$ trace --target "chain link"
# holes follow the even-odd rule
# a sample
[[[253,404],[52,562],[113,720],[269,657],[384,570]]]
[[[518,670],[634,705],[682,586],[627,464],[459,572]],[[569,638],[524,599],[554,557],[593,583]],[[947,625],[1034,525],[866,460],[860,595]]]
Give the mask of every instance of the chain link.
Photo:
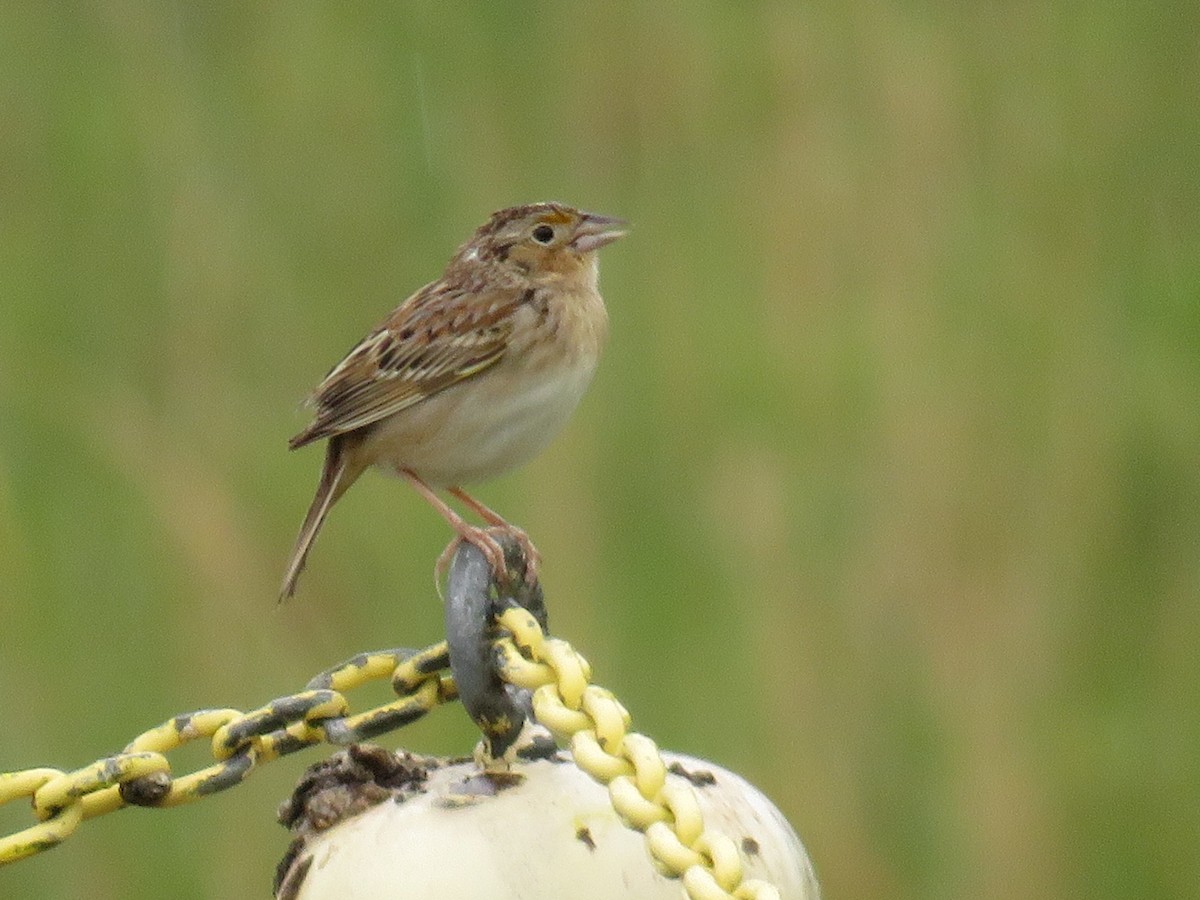
[[[318,743],[345,745],[372,738],[415,721],[438,705],[458,698],[444,641],[420,651],[392,650],[361,654],[313,678],[302,692],[276,699],[247,714],[234,709],[206,709],[178,715],[134,738],[122,752],[69,772],[46,767],[0,774],[0,806],[28,797],[38,824],[0,839],[0,866],[55,847],[73,833],[81,821],[132,805],[167,807],[184,804],[240,784],[257,766]],[[351,716],[343,692],[389,677],[399,699]],[[191,773],[173,777],[166,754],[199,739],[209,739],[213,764]]]
[[[276,699],[247,714],[233,709],[210,709],[181,714],[139,735],[121,752],[70,772],[45,767],[0,774],[0,806],[29,796],[38,824],[0,839],[0,866],[57,846],[74,832],[81,821],[131,805],[169,807],[187,803],[240,784],[257,766],[321,742],[344,746],[397,729],[458,696],[446,641],[418,651],[392,650],[361,654],[311,679],[304,691]],[[745,878],[739,849],[729,837],[704,826],[696,792],[684,779],[670,779],[654,740],[630,730],[631,716],[610,691],[591,683],[591,666],[565,641],[548,637],[532,614],[520,607],[505,610],[497,621],[509,634],[494,641],[496,668],[504,682],[530,690],[535,718],[570,748],[576,766],[607,787],[612,805],[627,827],[643,833],[654,864],[667,876],[679,878],[691,900],[779,900],[779,890],[765,881]],[[389,677],[399,699],[351,716],[344,692]],[[195,772],[173,777],[166,754],[199,739],[208,739],[214,763]]]
[[[590,683],[591,667],[566,641],[547,637],[532,615],[524,609],[510,608],[500,615],[499,622],[512,636],[498,642],[498,666],[503,680],[533,690],[534,717],[570,748],[576,766],[609,788],[610,802],[627,827],[644,833],[652,859],[663,873],[681,880],[691,900],[780,900],[778,889],[763,880],[745,878],[739,849],[727,835],[704,827],[695,789],[683,779],[667,780],[667,769],[652,739],[629,730],[632,718],[610,691]]]

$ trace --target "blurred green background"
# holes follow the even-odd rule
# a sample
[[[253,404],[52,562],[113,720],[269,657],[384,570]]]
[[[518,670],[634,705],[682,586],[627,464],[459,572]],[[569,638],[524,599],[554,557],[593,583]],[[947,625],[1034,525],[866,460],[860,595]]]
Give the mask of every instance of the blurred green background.
[[[1193,3],[363,3],[97,3],[0,5],[0,769],[84,764],[174,713],[205,706],[251,708],[358,650],[434,641],[441,617],[429,574],[448,529],[407,487],[370,475],[334,511],[295,601],[277,609],[274,590],[318,474],[320,451],[286,453],[286,439],[308,421],[298,403],[348,347],[409,292],[438,275],[451,252],[493,208],[551,198],[631,219],[633,235],[603,254],[613,336],[595,385],[569,429],[534,465],[478,491],[538,540],[555,631],[573,641],[661,745],[706,756],[742,772],[777,801],[809,846],[829,898],[1195,897],[1200,889],[1200,94],[1200,8]],[[240,789],[183,810],[126,812],[86,824],[63,848],[0,871],[0,897],[263,898],[288,839],[273,811],[317,750],[265,768]],[[383,743],[426,752],[466,753],[474,737],[453,707]],[[3,808],[0,833],[27,825],[26,809]]]

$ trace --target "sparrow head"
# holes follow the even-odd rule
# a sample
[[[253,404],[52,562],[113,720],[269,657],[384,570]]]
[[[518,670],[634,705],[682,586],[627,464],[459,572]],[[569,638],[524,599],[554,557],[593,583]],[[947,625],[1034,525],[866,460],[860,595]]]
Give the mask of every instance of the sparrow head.
[[[467,264],[478,262],[504,266],[530,278],[568,276],[594,269],[595,251],[625,235],[622,219],[582,211],[559,203],[547,202],[504,209],[496,212],[475,233],[471,240],[460,248],[454,259],[454,263]]]

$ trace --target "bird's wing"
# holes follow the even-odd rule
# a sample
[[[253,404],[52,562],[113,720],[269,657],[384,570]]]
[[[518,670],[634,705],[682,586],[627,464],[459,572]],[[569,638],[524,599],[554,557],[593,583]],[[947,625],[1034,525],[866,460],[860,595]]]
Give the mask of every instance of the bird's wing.
[[[314,421],[288,443],[292,449],[326,437],[361,428],[402,410],[493,365],[502,357],[512,330],[512,314],[528,297],[526,292],[508,290],[448,289],[436,282],[420,290],[363,339],[322,381],[308,402],[317,409]]]

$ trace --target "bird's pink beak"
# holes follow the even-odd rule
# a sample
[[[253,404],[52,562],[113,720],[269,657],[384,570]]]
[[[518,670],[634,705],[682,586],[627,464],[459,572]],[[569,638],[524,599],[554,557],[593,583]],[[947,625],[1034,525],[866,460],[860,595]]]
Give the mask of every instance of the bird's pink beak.
[[[570,246],[580,253],[592,252],[626,235],[627,231],[620,227],[627,223],[619,218],[590,213],[584,213],[581,221],[576,227]]]

